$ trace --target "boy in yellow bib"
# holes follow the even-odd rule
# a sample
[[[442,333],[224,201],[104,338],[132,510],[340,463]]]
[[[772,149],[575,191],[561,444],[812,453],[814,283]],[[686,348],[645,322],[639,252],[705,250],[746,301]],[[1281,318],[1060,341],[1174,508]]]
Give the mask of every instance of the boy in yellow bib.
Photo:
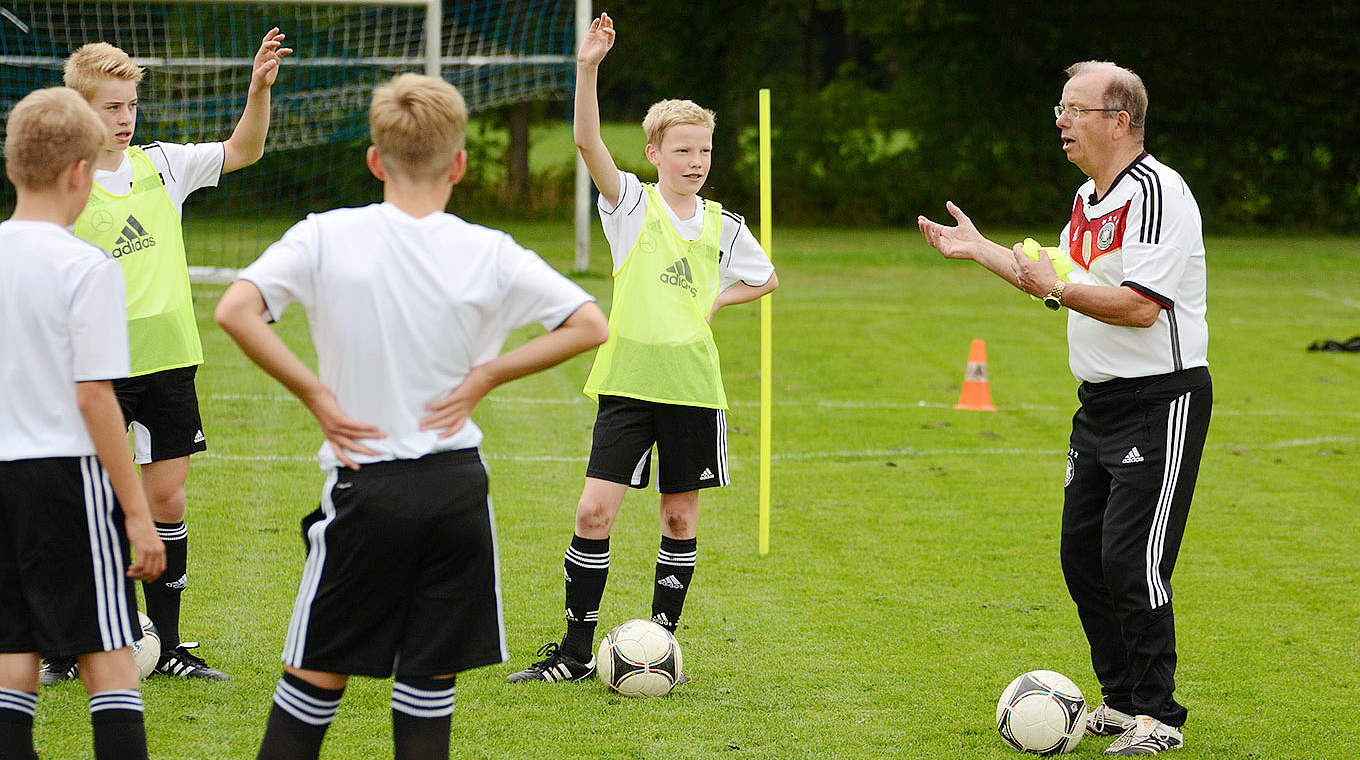
[[[720,307],[754,300],[778,287],[773,266],[740,217],[697,195],[710,171],[714,114],[688,100],[666,100],[651,106],[642,124],[648,138],[646,157],[659,173],[657,184],[643,184],[635,175],[618,170],[601,136],[596,90],[599,64],[614,43],[613,21],[604,13],[592,23],[578,54],[574,131],[577,145],[598,190],[602,225],[611,247],[615,283],[608,342],[600,348],[584,391],[599,403],[585,485],[576,512],[574,536],[564,558],[567,632],[561,642],[549,643],[538,652],[544,659],[508,677],[512,682],[581,680],[594,674],[594,633],[608,570],[610,529],[629,487],[646,488],[652,448],[657,447],[662,535],[653,590],[652,619],[674,633],[694,571],[699,489],[727,484],[724,393],[718,355],[709,324]]]
[[[64,66],[64,81],[88,100],[107,129],[106,142],[95,161],[94,183],[86,207],[75,223],[75,235],[110,253],[121,266],[125,280],[131,376],[113,383],[124,417],[133,434],[134,458],[141,471],[141,482],[159,535],[166,547],[167,567],[161,578],[143,584],[148,615],[157,627],[164,647],[155,672],[166,675],[225,680],[228,676],[189,652],[179,635],[180,595],[187,586],[186,484],[190,454],[206,450],[193,378],[203,359],[195,318],[181,226],[182,205],[189,194],[198,189],[217,185],[220,175],[251,165],[261,157],[269,125],[270,93],[283,57],[293,51],[282,46],[283,34],[273,28],[263,39],[254,61],[245,109],[235,131],[226,141],[195,144],[152,143],[141,147],[131,146],[139,103],[137,89],[144,73],[123,50],[102,41],[84,45],[72,54]],[[41,680],[51,683],[76,675],[74,661],[53,659],[45,664]]]

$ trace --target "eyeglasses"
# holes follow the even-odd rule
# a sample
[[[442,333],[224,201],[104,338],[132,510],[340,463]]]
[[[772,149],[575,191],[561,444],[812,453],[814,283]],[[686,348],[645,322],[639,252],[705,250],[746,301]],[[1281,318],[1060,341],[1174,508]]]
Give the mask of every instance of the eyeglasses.
[[[1113,108],[1084,108],[1076,106],[1071,106],[1055,105],[1053,108],[1055,118],[1060,118],[1065,114],[1070,114],[1073,120],[1078,119],[1083,113],[1092,112],[1118,112],[1125,109]]]

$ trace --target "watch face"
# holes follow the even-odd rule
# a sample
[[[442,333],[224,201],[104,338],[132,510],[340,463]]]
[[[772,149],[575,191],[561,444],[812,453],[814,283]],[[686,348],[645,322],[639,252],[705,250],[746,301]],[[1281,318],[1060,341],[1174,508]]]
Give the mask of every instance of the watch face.
[[[1043,300],[1044,305],[1049,309],[1056,311],[1061,308],[1061,304],[1058,298],[1051,296],[1046,296]]]

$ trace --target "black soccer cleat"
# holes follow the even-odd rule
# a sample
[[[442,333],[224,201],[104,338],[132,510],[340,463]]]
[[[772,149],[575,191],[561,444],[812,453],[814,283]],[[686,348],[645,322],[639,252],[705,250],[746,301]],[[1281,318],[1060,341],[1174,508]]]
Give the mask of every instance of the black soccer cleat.
[[[44,660],[39,675],[39,682],[43,685],[51,685],[66,680],[77,678],[79,673],[77,658],[72,656]]]
[[[550,642],[539,649],[537,654],[545,658],[523,670],[507,676],[507,680],[514,683],[533,681],[578,681],[590,678],[596,671],[594,657],[584,663],[563,651],[557,642]]]
[[[223,672],[208,666],[204,660],[186,651],[197,646],[197,643],[182,643],[177,647],[162,653],[153,673],[162,675],[222,681],[228,680],[229,676]]]

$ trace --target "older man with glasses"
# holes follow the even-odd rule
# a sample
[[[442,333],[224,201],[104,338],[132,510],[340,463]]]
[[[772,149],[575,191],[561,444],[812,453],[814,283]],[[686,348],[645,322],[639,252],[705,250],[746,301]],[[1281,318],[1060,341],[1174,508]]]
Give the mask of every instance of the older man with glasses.
[[[1059,247],[1075,264],[1069,283],[1058,277],[1046,253],[1034,262],[1018,244],[1011,250],[986,239],[957,205],[946,204],[957,225],[949,227],[918,216],[918,224],[929,243],[948,258],[971,259],[1056,311],[1066,306],[1070,368],[1080,383],[1067,460],[1061,546],[1062,569],[1090,646],[1094,671],[1102,686],[1103,702],[1087,716],[1087,734],[1119,736],[1105,752],[1117,756],[1153,754],[1182,747],[1187,710],[1173,698],[1176,655],[1170,579],[1184,531],[1211,413],[1212,389],[1207,364],[1206,269],[1199,208],[1181,176],[1144,151],[1143,138],[1148,94],[1139,76],[1109,62],[1088,61],[1069,66],[1060,104],[1053,108],[1065,153],[1089,178],[1078,190]]]

